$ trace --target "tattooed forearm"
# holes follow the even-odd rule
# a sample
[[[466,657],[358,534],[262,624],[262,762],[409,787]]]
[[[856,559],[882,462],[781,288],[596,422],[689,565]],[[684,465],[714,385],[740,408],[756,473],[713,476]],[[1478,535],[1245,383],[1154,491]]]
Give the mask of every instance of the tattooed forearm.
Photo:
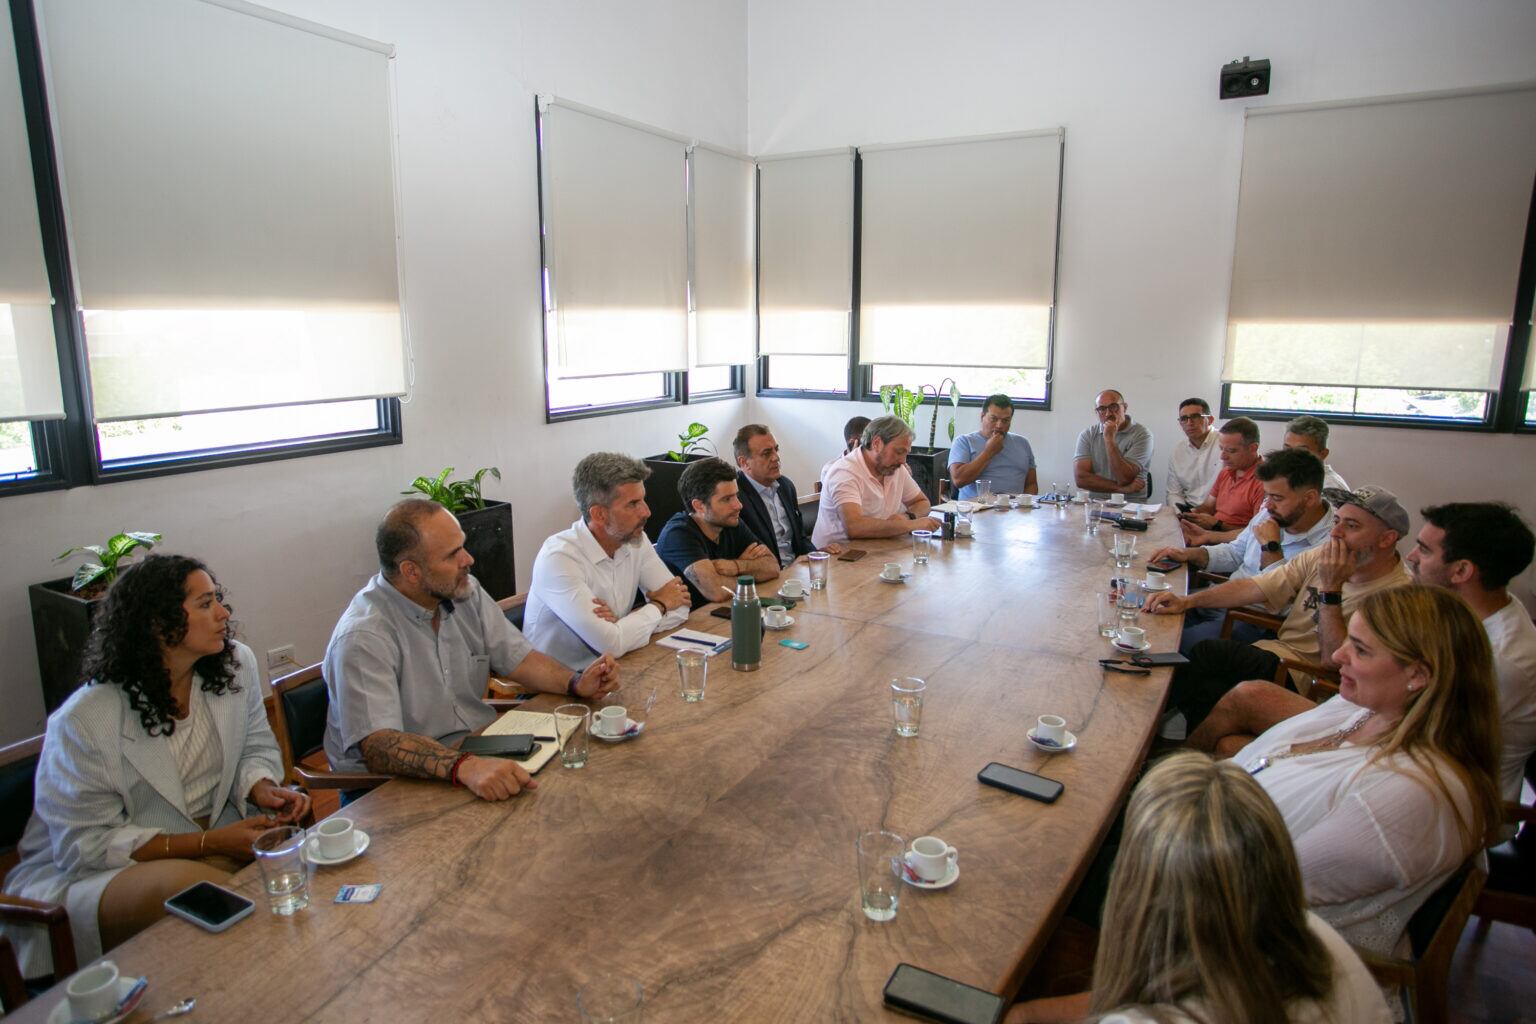
[[[379,730],[364,738],[359,745],[368,769],[376,773],[431,779],[448,779],[460,752],[428,738],[395,730]]]

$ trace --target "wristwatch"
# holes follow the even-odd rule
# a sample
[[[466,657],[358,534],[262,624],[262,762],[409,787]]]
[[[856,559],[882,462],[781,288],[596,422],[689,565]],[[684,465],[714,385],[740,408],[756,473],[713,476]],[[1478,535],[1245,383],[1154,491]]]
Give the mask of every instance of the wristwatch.
[[[1262,546],[1262,551],[1268,553],[1273,553],[1278,554],[1282,552],[1282,544],[1278,541],[1267,541]]]
[[[1342,605],[1342,593],[1339,591],[1318,591],[1318,603],[1324,605]]]
[[[917,518],[916,515],[909,510],[904,510],[906,516],[909,521],[913,521]]]

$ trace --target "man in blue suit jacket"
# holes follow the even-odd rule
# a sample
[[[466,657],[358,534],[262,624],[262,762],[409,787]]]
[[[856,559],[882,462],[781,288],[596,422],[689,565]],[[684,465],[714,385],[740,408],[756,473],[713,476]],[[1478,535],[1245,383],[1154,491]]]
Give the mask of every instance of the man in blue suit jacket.
[[[791,480],[782,474],[779,444],[767,427],[760,424],[749,424],[739,429],[733,443],[741,505],[741,522],[758,540],[778,555],[781,566],[787,565],[797,557],[815,550],[801,517],[796,489]],[[827,549],[836,554],[836,546]]]

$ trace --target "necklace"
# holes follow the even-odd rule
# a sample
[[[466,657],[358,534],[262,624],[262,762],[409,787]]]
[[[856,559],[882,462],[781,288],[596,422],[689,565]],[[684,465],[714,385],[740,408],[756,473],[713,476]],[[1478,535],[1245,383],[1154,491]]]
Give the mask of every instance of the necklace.
[[[1321,751],[1336,749],[1341,746],[1346,739],[1360,729],[1375,716],[1375,712],[1368,710],[1354,722],[1331,736],[1320,739],[1293,744],[1285,751],[1271,756],[1260,756],[1246,763],[1243,768],[1251,775],[1257,775],[1277,761]]]

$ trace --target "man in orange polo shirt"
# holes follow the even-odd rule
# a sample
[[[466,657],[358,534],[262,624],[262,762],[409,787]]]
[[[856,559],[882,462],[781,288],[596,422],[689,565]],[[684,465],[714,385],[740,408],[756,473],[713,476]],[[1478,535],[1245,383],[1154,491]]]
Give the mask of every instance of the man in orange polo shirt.
[[[1179,515],[1186,544],[1193,546],[1228,542],[1235,539],[1263,505],[1266,496],[1256,472],[1260,459],[1258,451],[1260,436],[1258,425],[1247,417],[1237,417],[1224,424],[1218,432],[1219,457],[1223,466],[1206,500],[1190,512]]]

